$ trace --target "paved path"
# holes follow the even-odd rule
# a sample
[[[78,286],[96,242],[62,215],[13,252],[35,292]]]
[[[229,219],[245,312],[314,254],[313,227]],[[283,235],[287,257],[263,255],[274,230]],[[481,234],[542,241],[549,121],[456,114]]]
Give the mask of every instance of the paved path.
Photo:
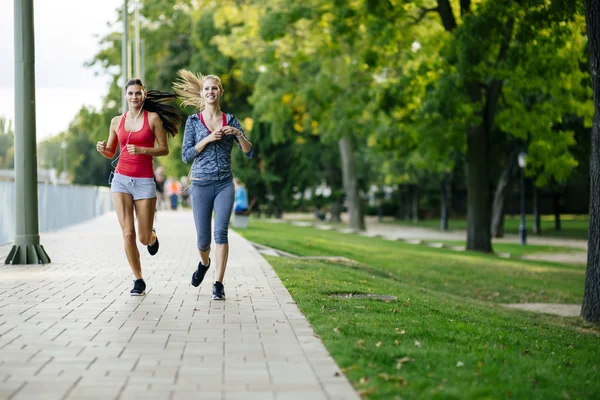
[[[128,293],[132,285],[132,277],[123,251],[120,231],[114,213],[83,224],[43,235],[41,241],[53,261],[50,265],[0,266],[0,399],[135,399],[311,399],[355,399],[359,397],[334,362],[271,267],[250,244],[234,232],[230,233],[231,253],[225,284],[227,301],[210,301],[211,280],[215,278],[212,267],[200,288],[194,288],[188,283],[198,260],[192,214],[186,211],[160,211],[156,225],[162,246],[155,257],[150,257],[143,246],[139,245],[149,293],[144,297],[130,297]],[[0,258],[4,260],[11,247],[0,247]]]

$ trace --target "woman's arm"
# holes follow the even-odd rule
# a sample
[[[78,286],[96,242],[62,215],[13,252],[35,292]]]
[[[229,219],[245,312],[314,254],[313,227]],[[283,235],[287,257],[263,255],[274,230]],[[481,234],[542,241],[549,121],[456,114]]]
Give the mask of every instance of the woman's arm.
[[[117,129],[120,123],[122,116],[115,116],[111,121],[109,132],[108,143],[105,141],[98,141],[96,147],[98,152],[108,159],[112,159],[116,152],[116,147],[118,142],[117,137]]]
[[[150,112],[148,116],[151,129],[155,137],[157,143],[156,146],[150,148],[127,144],[127,149],[130,154],[144,154],[152,156],[163,156],[168,155],[169,151],[166,134],[160,116],[154,112]]]
[[[247,158],[252,158],[254,154],[254,150],[252,144],[245,135],[244,131],[236,117],[233,117],[230,122],[230,125],[226,126],[220,129],[226,134],[235,135],[235,139]]]

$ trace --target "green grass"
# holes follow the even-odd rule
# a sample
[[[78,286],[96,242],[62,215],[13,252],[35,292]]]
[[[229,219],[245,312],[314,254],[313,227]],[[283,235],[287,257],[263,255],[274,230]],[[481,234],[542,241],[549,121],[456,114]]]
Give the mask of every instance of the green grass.
[[[588,216],[578,215],[561,215],[561,231],[554,230],[554,216],[545,215],[541,217],[541,225],[542,233],[538,236],[545,237],[551,237],[577,239],[588,239]],[[422,227],[440,230],[440,219],[434,219],[422,220],[416,223],[409,221],[400,220],[386,221],[392,223],[407,226]],[[505,234],[519,234],[520,216],[505,216]],[[468,221],[464,218],[449,219],[448,226],[449,230],[466,230]],[[526,218],[526,224],[529,235],[533,235],[532,231],[533,223],[533,216],[529,214]]]
[[[314,260],[267,257],[303,312],[334,358],[360,393],[368,399],[494,399],[499,398],[544,399],[562,398],[581,399],[600,398],[599,330],[583,323],[579,318],[564,318],[505,309],[499,303],[524,301],[537,302],[581,303],[584,277],[584,267],[516,260],[504,260],[497,257],[432,248],[283,224],[274,224],[252,219],[249,228],[238,232],[250,240],[299,255],[341,255],[361,262],[361,267]],[[330,297],[337,293],[364,293],[394,295],[398,300],[387,301]]]

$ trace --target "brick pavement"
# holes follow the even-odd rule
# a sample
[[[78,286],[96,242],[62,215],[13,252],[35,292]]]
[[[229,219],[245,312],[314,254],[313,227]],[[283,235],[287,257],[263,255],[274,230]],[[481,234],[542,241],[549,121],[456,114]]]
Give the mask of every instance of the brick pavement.
[[[271,267],[250,244],[234,232],[230,232],[230,260],[225,279],[226,302],[212,301],[210,297],[214,267],[198,289],[188,284],[198,260],[192,214],[188,211],[160,211],[156,222],[161,248],[155,257],[150,257],[144,247],[139,245],[148,294],[142,298],[128,296],[133,279],[123,251],[120,230],[114,213],[59,231],[43,234],[41,242],[54,262],[43,266],[0,266],[0,399],[103,399],[274,399],[355,399],[359,397],[334,362]],[[0,253],[3,262],[11,246],[2,246]]]

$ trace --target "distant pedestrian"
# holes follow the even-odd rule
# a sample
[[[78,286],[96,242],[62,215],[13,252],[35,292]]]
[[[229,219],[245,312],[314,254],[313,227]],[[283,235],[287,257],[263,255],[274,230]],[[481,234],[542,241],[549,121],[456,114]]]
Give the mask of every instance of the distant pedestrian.
[[[166,208],[165,191],[165,182],[164,169],[161,165],[160,167],[156,168],[154,176],[155,182],[156,183],[157,199],[156,209],[158,210]]]
[[[247,191],[244,184],[240,180],[239,178],[234,178],[233,180],[235,188],[234,209],[235,214],[246,214],[248,211],[248,200]]]
[[[214,75],[201,76],[185,70],[179,70],[180,80],[173,85],[183,104],[197,107],[200,112],[189,116],[186,122],[182,147],[182,160],[187,163],[192,162],[191,170],[192,190],[192,204],[197,233],[197,244],[201,259],[196,270],[193,274],[191,284],[195,287],[199,286],[210,266],[211,218],[214,210],[214,237],[216,248],[217,277],[213,285],[212,300],[226,300],[223,282],[229,252],[228,235],[229,222],[234,200],[234,192],[231,168],[231,152],[235,142],[248,158],[253,158],[254,150],[235,115],[223,113],[220,108],[220,100],[224,92],[220,78]]]
[[[149,253],[154,256],[159,248],[159,241],[153,226],[157,195],[154,178],[153,157],[168,155],[167,133],[175,137],[181,122],[177,107],[166,103],[175,99],[175,95],[156,91],[147,91],[140,79],[131,79],[125,86],[126,97],[129,108],[128,112],[114,117],[110,124],[108,141],[97,141],[96,149],[106,158],[111,159],[116,155],[117,145],[120,145],[120,156],[114,175],[110,183],[113,202],[122,231],[126,255],[135,278],[134,286],[129,294],[136,296],[145,294],[146,285],[143,278],[139,254],[136,243],[136,232],[134,224],[134,210],[138,225],[138,240],[146,246]]]

